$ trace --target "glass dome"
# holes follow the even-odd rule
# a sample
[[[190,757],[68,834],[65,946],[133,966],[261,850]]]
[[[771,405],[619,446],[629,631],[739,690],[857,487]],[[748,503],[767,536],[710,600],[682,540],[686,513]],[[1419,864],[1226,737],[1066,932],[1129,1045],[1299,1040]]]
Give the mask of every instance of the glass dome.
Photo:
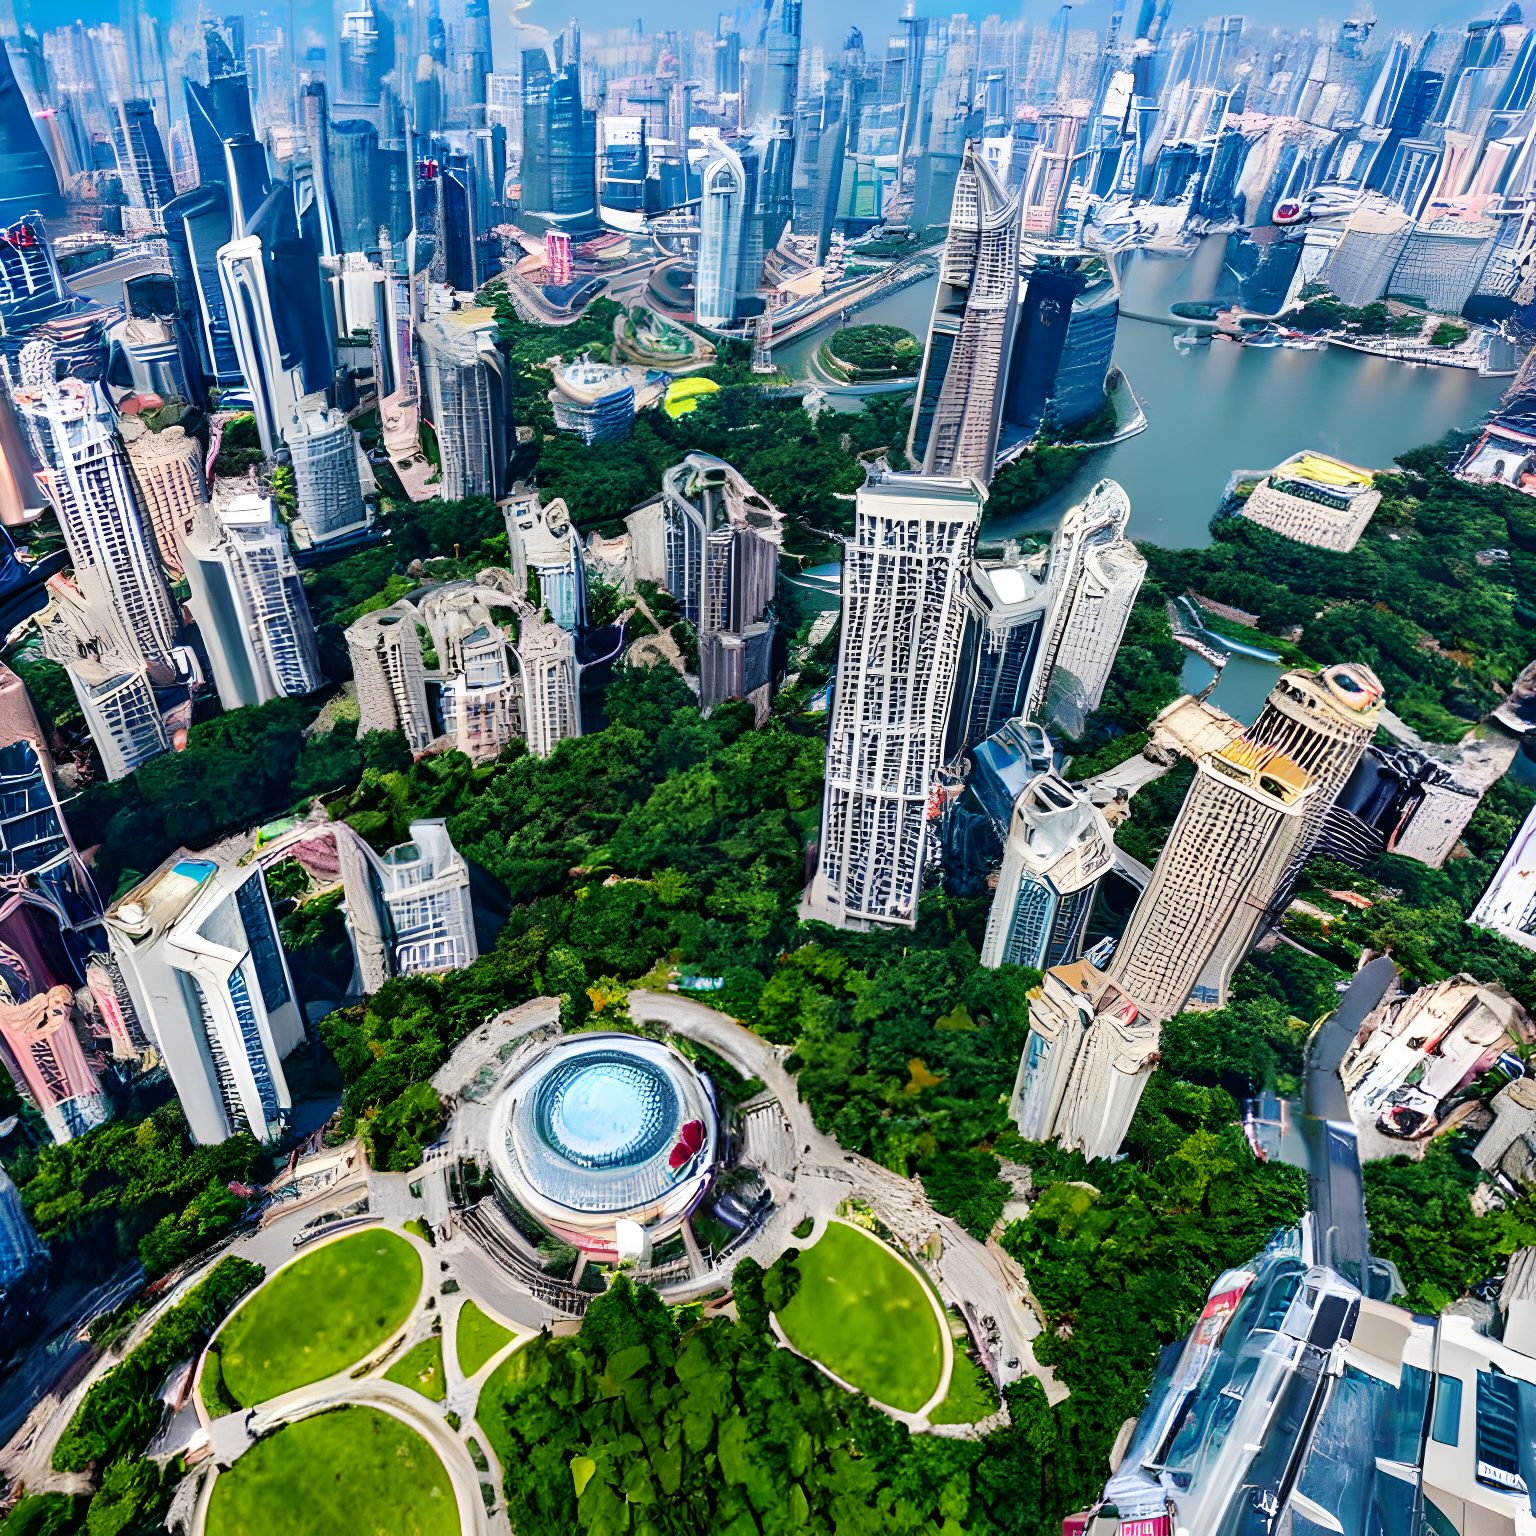
[[[563,1062],[543,1078],[534,1094],[536,1123],[540,1140],[579,1167],[597,1169],[642,1163],[670,1144],[679,1122],[677,1093],[663,1072],[652,1064],[616,1050],[604,1050]]]

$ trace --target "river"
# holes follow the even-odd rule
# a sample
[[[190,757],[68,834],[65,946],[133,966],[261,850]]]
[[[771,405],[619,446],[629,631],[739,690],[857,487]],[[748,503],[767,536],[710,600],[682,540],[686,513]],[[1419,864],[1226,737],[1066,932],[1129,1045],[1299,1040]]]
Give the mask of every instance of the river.
[[[1018,517],[987,521],[988,540],[1047,529],[1102,476],[1119,480],[1132,501],[1130,535],[1172,547],[1199,547],[1210,543],[1209,524],[1233,469],[1265,469],[1301,448],[1319,448],[1368,468],[1388,468],[1395,455],[1477,421],[1496,404],[1508,380],[1479,378],[1468,370],[1410,366],[1335,347],[1314,352],[1249,348],[1221,339],[1179,354],[1168,326],[1121,317],[1113,356],[1144,408],[1150,425],[1138,436],[1095,453],[1065,491]],[[1170,302],[1209,297],[1220,251],[1208,243],[1191,259],[1134,253],[1124,275],[1123,307],[1143,314],[1166,313]],[[926,333],[936,279],[912,286],[857,313],[856,323],[900,324],[921,337]],[[829,332],[824,330],[775,351],[775,360],[793,377],[807,378],[808,355]],[[840,408],[857,409],[857,401],[838,401]]]

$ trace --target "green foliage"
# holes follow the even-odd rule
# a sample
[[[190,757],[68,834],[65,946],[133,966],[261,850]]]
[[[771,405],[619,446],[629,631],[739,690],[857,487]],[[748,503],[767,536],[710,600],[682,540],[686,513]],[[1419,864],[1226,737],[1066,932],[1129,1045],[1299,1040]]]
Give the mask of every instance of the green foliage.
[[[210,1244],[239,1222],[247,1208],[245,1199],[229,1190],[226,1184],[212,1182],[178,1213],[165,1215],[139,1243],[139,1254],[147,1273],[153,1275],[164,1273]]]
[[[924,1191],[936,1209],[951,1215],[979,1241],[985,1241],[1011,1195],[1011,1188],[998,1177],[996,1160],[989,1151],[941,1151],[919,1165]]]
[[[887,378],[916,373],[922,361],[923,345],[912,333],[898,326],[872,324],[848,326],[834,332],[826,341],[825,348],[833,361],[832,372],[855,382],[867,378]]]
[[[62,665],[32,653],[28,660],[18,656],[10,662],[12,669],[21,677],[41,722],[64,725],[80,717],[79,705],[67,671]]]
[[[1300,1072],[1307,1025],[1295,1019],[1286,1004],[1269,994],[1242,1000],[1236,998],[1224,1009],[1179,1014],[1164,1025],[1159,1048],[1163,1063],[1172,1075],[1188,1083],[1222,1087],[1237,1100],[1278,1085],[1281,1073],[1294,1078]]]
[[[1063,489],[1084,466],[1089,454],[1087,449],[1048,444],[1035,447],[997,472],[990,486],[986,512],[992,518],[1010,517],[1024,511]]]
[[[87,1467],[139,1456],[160,1426],[161,1404],[155,1394],[171,1368],[193,1356],[239,1299],[263,1278],[264,1268],[229,1255],[221,1260],[201,1283],[155,1324],[146,1338],[120,1364],[93,1384],[53,1449],[52,1466],[56,1472],[79,1472]]]
[[[386,1379],[415,1391],[434,1402],[441,1402],[446,1398],[447,1386],[443,1361],[442,1337],[435,1335],[418,1343],[400,1357],[385,1374]]]
[[[1469,1199],[1482,1174],[1470,1157],[1471,1138],[1458,1132],[1431,1140],[1421,1161],[1403,1155],[1364,1164],[1365,1199],[1373,1252],[1394,1261],[1409,1291],[1402,1304],[1420,1312],[1437,1313],[1465,1293],[1470,1285],[1497,1272],[1516,1249],[1536,1243],[1536,1201],[1526,1197],[1480,1219],[1473,1210]]]
[[[88,1501],[87,1496],[51,1492],[35,1495],[24,1494],[0,1525],[0,1536],[76,1536],[84,1523]]]
[[[147,1536],[159,1526],[174,1490],[174,1478],[163,1477],[161,1467],[153,1460],[118,1460],[107,1468],[100,1487],[91,1500],[86,1521],[87,1536]]]
[[[929,1413],[928,1418],[932,1424],[971,1424],[986,1418],[998,1410],[999,1402],[996,1390],[987,1374],[961,1347],[962,1341],[956,1340],[950,1386],[943,1401]]]
[[[271,1175],[266,1155],[247,1131],[214,1145],[194,1146],[181,1107],[173,1102],[142,1118],[113,1121],[65,1144],[21,1149],[7,1165],[41,1241],[63,1257],[73,1271],[89,1276],[109,1273],[137,1253],[152,1274],[180,1260],[170,1256],[187,1238],[171,1238],[171,1230],[184,1234],[196,1227],[198,1239],[185,1253],[221,1234],[244,1207],[225,1205],[218,1195],[231,1181],[260,1182]],[[201,1201],[187,1229],[176,1225],[181,1213]],[[162,1220],[173,1224],[162,1232]]]
[[[1431,346],[1445,348],[1457,346],[1467,338],[1469,328],[1449,321],[1442,321],[1436,325],[1428,340]]]

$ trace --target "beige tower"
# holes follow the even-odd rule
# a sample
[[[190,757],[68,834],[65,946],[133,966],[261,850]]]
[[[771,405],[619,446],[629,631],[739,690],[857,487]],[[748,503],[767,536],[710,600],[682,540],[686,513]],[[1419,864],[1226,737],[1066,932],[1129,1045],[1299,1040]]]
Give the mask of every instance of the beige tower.
[[[425,686],[425,673],[416,607],[404,599],[383,610],[363,615],[348,628],[345,635],[354,672],[360,715],[358,735],[374,731],[401,731],[414,754],[424,752],[433,738]]]
[[[131,417],[123,419],[120,430],[128,443],[128,457],[163,565],[173,574],[182,575],[184,567],[180,541],[192,532],[197,511],[209,502],[200,442],[178,426],[169,426],[156,434]]]
[[[1367,667],[1347,665],[1282,675],[1254,726],[1237,739],[1198,752],[1196,777],[1134,914],[1105,973],[1083,963],[1051,971],[1030,1005],[1030,1027],[1011,1106],[1023,1135],[1082,1149],[1089,1158],[1113,1155],[1122,1140],[1155,1057],[1163,1021],[1189,1006],[1223,1006],[1231,977],[1284,897],[1316,837],[1320,821],[1372,737],[1382,704],[1382,687]]]

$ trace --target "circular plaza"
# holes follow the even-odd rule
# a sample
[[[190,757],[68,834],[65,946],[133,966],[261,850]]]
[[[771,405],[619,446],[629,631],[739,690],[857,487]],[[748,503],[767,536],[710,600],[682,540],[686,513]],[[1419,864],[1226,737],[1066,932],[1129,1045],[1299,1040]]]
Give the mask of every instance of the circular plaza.
[[[660,1043],[627,1035],[600,1033],[566,1038],[539,1057],[504,1089],[492,1115],[490,1158],[498,1196],[502,1203],[526,1212],[553,1235],[596,1259],[609,1260],[645,1256],[640,1250],[673,1234],[707,1190],[716,1156],[718,1120],[711,1087],[681,1055]]]

